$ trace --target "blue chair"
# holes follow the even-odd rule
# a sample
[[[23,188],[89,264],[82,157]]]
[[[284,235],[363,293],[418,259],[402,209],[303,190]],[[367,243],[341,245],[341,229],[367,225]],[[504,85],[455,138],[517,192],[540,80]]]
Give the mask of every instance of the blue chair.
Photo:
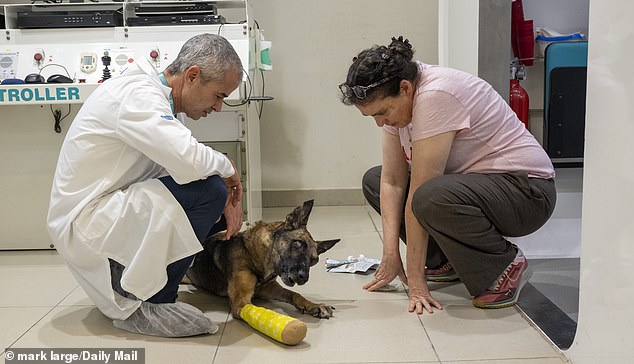
[[[583,165],[586,95],[588,42],[583,40],[578,42],[553,42],[546,48],[544,62],[545,66],[544,95],[544,148],[555,165],[561,167],[577,167]]]

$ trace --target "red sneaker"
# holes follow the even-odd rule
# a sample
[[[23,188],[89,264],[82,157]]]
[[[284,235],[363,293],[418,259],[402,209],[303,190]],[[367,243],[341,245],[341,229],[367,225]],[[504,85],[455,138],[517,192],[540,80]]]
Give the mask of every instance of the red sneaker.
[[[427,281],[438,282],[449,282],[459,280],[459,278],[452,266],[450,262],[447,262],[437,268],[432,269],[428,268],[425,268],[425,275]]]
[[[504,271],[491,287],[482,294],[474,298],[472,302],[474,306],[481,308],[491,308],[491,309],[508,307],[516,304],[521,290],[532,274],[532,272],[524,255],[518,247],[518,252],[515,259]]]

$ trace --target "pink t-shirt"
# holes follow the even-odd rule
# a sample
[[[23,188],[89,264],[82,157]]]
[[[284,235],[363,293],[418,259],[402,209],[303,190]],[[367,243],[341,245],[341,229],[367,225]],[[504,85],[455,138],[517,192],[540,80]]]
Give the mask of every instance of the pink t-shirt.
[[[457,131],[446,165],[445,174],[528,172],[529,177],[546,178],[554,178],[555,172],[549,157],[533,136],[524,126],[501,96],[486,82],[470,74],[456,70],[417,62],[419,67],[420,80],[417,86],[411,121],[406,127],[400,128],[384,125],[384,130],[394,135],[399,135],[405,159],[411,164],[411,141],[416,141],[450,131]]]

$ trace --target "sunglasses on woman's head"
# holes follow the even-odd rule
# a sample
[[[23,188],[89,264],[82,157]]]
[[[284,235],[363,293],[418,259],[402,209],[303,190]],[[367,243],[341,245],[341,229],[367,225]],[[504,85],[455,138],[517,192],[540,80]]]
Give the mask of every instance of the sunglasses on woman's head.
[[[367,97],[367,91],[372,89],[387,82],[396,76],[392,75],[366,86],[358,85],[350,86],[344,82],[338,86],[340,90],[344,96],[350,98],[354,96],[358,99],[362,100]]]

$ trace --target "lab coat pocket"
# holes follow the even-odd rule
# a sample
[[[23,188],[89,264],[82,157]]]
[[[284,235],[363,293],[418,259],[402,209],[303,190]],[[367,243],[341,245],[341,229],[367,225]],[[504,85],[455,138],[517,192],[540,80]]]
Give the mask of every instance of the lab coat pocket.
[[[78,234],[81,240],[90,245],[92,245],[95,250],[100,251],[101,249],[100,245],[109,234],[118,219],[120,215],[120,211],[123,205],[124,195],[123,191],[116,191],[91,202],[84,208],[75,220],[73,224],[74,229]]]

